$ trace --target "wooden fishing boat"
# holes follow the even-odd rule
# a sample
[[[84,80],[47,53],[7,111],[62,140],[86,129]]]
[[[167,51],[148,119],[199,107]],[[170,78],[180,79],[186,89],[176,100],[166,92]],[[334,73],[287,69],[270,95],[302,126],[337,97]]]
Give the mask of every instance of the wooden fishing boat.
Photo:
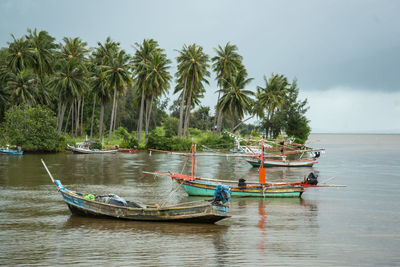
[[[19,149],[17,150],[11,149],[8,147],[4,148],[0,148],[0,154],[15,155],[23,155],[23,151]]]
[[[264,167],[313,167],[314,164],[318,163],[316,159],[317,158],[308,158],[293,160],[289,160],[285,158],[279,160],[277,159],[268,159],[264,158]],[[261,163],[260,159],[256,158],[248,157],[250,158],[245,158],[246,161],[254,167],[260,167]]]
[[[67,145],[68,149],[72,151],[73,153],[84,154],[114,154],[118,151],[116,150],[106,150],[92,149],[81,147],[76,147],[69,145]]]
[[[122,219],[128,220],[143,221],[178,222],[203,223],[213,223],[229,217],[228,212],[228,206],[223,204],[218,195],[224,193],[222,200],[226,195],[226,191],[221,191],[221,187],[217,190],[213,201],[206,200],[186,203],[182,203],[170,206],[161,206],[157,204],[145,205],[125,200],[115,195],[107,195],[95,196],[91,194],[85,195],[65,188],[59,180],[54,179],[43,160],[41,160],[52,181],[56,184],[58,192],[59,192],[72,213],[83,216]]]
[[[191,153],[177,153],[153,149],[150,149],[150,151],[162,152],[172,154],[176,154],[191,158],[192,166],[191,175],[176,173],[144,172],[145,173],[163,176],[167,176],[175,180],[188,195],[195,196],[211,196],[215,187],[222,183],[228,186],[230,189],[232,197],[275,197],[284,198],[301,197],[306,188],[311,187],[342,187],[342,186],[322,184],[322,185],[318,184],[317,176],[311,173],[301,181],[297,182],[271,183],[266,183],[264,164],[260,164],[259,173],[259,179],[258,183],[248,183],[243,179],[239,179],[238,181],[221,179],[203,178],[195,176],[196,148],[196,144],[192,145]],[[197,154],[202,156],[206,155],[213,156],[222,156],[226,157],[231,156],[237,157],[241,155],[229,154]],[[264,162],[264,153],[260,153],[260,162]]]
[[[175,180],[188,195],[193,196],[213,196],[216,187],[222,183],[230,188],[230,193],[232,197],[245,197],[284,198],[300,197],[304,191],[304,187],[299,183],[294,185],[289,183],[275,184],[267,184],[253,183],[249,184],[244,181],[240,184],[241,181],[223,180],[202,178],[198,177],[192,177],[188,175],[173,173],[169,174],[163,173],[153,172],[149,174],[168,176]]]

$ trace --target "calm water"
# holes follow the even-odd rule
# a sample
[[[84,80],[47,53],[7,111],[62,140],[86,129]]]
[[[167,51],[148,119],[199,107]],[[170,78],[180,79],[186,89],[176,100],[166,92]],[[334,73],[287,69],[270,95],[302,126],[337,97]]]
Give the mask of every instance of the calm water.
[[[209,225],[136,222],[85,218],[72,216],[51,182],[40,162],[40,157],[44,159],[55,177],[59,179],[71,189],[84,192],[117,194],[128,199],[146,203],[163,202],[176,187],[175,183],[168,178],[143,174],[142,171],[180,172],[186,160],[178,156],[152,153],[105,155],[76,155],[69,153],[47,155],[0,156],[0,265],[37,265],[44,266],[69,265],[144,266],[253,266],[257,265],[350,266],[400,266],[400,135],[311,135],[310,144],[316,148],[327,148],[315,168],[267,168],[267,181],[297,181],[311,171],[319,173],[320,181],[329,179],[329,183],[348,185],[344,188],[309,188],[300,199],[234,199],[230,205],[232,218]],[[242,159],[221,157],[198,157],[197,174],[206,177],[244,179],[258,181],[257,169],[252,167]],[[170,203],[195,200],[180,189],[168,199]]]

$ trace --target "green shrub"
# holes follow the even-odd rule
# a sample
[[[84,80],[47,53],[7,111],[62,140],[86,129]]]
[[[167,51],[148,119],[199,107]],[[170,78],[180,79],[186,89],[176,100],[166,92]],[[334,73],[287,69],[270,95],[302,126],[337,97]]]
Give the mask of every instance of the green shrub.
[[[39,106],[31,108],[28,107],[14,106],[6,112],[5,119],[2,128],[5,129],[5,135],[8,143],[21,147],[23,151],[40,152],[54,152],[63,150],[66,145],[64,136],[58,136],[56,129],[56,115],[50,110],[48,108]]]
[[[170,137],[177,136],[178,132],[179,119],[172,117],[170,117],[164,121],[163,126],[165,133],[165,137]]]
[[[220,149],[228,148],[232,146],[232,144],[233,144],[229,135],[224,133],[220,136],[217,136],[216,134],[209,132],[205,133],[202,138],[198,142],[200,146],[202,145],[213,148]]]
[[[139,145],[139,143],[135,135],[136,134],[132,134],[128,136],[129,137],[123,139],[121,143],[118,145],[122,148],[131,148],[138,147]]]
[[[121,126],[117,128],[116,132],[115,132],[117,136],[121,137],[123,139],[127,139],[131,136],[130,135],[126,129],[123,127]]]
[[[193,128],[189,128],[189,132],[190,136],[195,136],[193,137],[199,136],[203,134],[203,131],[199,130],[201,129]]]
[[[147,144],[147,148],[151,148],[156,149],[170,151],[172,150],[177,151],[186,151],[190,150],[192,142],[188,139],[184,138],[172,137],[166,137],[161,129],[159,129],[159,127],[149,133],[148,138]]]

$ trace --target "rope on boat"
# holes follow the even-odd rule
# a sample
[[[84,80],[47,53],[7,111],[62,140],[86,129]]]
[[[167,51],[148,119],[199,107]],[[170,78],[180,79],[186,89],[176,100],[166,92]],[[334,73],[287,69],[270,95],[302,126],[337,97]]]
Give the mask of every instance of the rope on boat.
[[[169,195],[165,201],[159,206],[162,207],[170,200],[170,199],[175,192],[179,189],[180,185],[178,182],[177,185],[175,189],[171,191]]]

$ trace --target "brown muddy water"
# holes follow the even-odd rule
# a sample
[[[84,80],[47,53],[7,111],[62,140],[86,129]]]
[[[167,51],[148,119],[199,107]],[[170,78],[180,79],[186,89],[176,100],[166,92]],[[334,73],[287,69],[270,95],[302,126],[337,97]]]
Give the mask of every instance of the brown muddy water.
[[[400,135],[313,135],[310,139],[310,145],[316,148],[326,148],[326,153],[321,156],[314,168],[267,168],[267,180],[275,182],[288,181],[297,181],[312,171],[318,173],[320,182],[329,179],[330,183],[348,185],[344,188],[308,188],[301,199],[264,199],[250,198],[234,199],[230,204],[231,218],[220,221],[215,225],[139,222],[78,217],[72,215],[41,165],[40,158],[44,159],[55,177],[71,190],[96,193],[113,193],[130,200],[146,203],[163,202],[177,186],[170,178],[161,178],[142,173],[141,171],[180,172],[186,159],[174,155],[141,153],[133,154],[99,155],[78,155],[67,152],[56,154],[12,156],[0,156],[0,265],[12,266],[23,265],[56,266],[60,265],[141,266],[286,266],[290,265],[311,266],[400,266]],[[242,159],[221,157],[198,157],[197,174],[206,177],[257,180],[257,169],[252,167]],[[180,189],[169,198],[169,203],[197,200]]]

